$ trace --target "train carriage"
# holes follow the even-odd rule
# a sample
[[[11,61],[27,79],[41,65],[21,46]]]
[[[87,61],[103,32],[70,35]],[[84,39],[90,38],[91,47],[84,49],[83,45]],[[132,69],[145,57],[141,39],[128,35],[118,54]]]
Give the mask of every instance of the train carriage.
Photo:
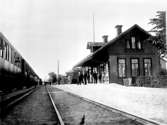
[[[29,65],[26,61],[18,52],[10,43],[2,33],[0,33],[0,91],[8,91],[13,89],[16,88],[30,87],[30,86],[38,84],[38,81],[40,81],[40,79],[38,76]]]

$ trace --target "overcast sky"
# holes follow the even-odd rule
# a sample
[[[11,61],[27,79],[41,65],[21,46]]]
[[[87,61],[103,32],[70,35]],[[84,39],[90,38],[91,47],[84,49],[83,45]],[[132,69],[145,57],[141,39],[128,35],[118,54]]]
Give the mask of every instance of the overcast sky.
[[[95,19],[95,40],[100,42],[102,40],[101,36],[105,35],[109,35],[109,41],[116,36],[115,25],[119,24],[123,24],[123,31],[135,24],[139,25],[146,30],[150,30],[152,26],[148,24],[150,18],[152,18],[156,15],[156,11],[161,10],[166,10],[167,6],[167,0],[158,0],[156,3],[156,0],[0,0],[1,5],[0,10],[0,30],[21,54],[33,68],[40,77],[45,78],[49,72],[57,72],[57,60],[61,61],[60,62],[60,73],[64,74],[65,72],[70,70],[72,67],[89,54],[89,50],[86,49],[86,45],[88,41],[92,41],[93,37],[92,28],[92,18],[93,12]]]

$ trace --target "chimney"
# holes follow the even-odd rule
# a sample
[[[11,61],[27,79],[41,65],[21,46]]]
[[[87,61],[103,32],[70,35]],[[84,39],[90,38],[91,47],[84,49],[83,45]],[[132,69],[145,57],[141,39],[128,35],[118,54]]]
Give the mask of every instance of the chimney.
[[[117,30],[117,36],[121,34],[122,32],[122,25],[116,25],[115,27]]]
[[[102,36],[104,43],[106,43],[108,42],[108,35],[104,35]]]

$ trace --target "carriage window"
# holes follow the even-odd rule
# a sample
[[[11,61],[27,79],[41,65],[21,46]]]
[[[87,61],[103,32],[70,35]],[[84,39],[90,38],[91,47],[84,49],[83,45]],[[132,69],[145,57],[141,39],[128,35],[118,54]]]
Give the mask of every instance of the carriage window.
[[[4,55],[5,54],[4,56],[7,61],[8,56],[7,58],[8,54],[8,50],[7,46],[9,46],[5,43],[4,49],[5,51]]]
[[[4,39],[0,38],[0,57],[3,57],[3,48],[4,50],[3,44],[3,40]]]
[[[0,57],[3,57],[3,51],[4,50],[0,49]]]
[[[3,56],[5,60],[6,58],[6,44],[4,43],[3,52]]]
[[[8,61],[10,61],[10,46],[8,46]]]
[[[3,57],[3,51],[4,50],[0,49],[0,57]]]
[[[7,44],[6,49],[6,60],[10,59],[8,58],[9,56],[9,46]]]
[[[11,53],[11,47],[9,47],[9,61],[12,62],[12,59],[11,56],[12,58]]]

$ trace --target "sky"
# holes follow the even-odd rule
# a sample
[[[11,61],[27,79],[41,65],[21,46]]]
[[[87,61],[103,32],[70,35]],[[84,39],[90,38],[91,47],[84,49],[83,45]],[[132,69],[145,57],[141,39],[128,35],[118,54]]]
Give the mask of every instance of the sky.
[[[167,1],[165,0],[98,0],[0,0],[1,5],[0,10],[0,30],[6,37],[9,41],[20,53],[27,61],[39,76],[44,79],[49,72],[53,72],[57,73],[58,66],[57,63],[59,59],[59,73],[64,74],[68,71],[72,69],[74,65],[90,54],[89,50],[85,49],[88,41],[93,41],[93,16],[94,14],[95,37],[95,41],[102,42],[102,35],[109,35],[109,40],[113,39],[116,35],[116,30],[114,27],[119,24],[123,25],[123,31],[129,28],[135,24],[137,24],[146,30],[150,30],[153,26],[148,23],[151,18],[155,17],[156,11],[163,10],[167,11]]]

